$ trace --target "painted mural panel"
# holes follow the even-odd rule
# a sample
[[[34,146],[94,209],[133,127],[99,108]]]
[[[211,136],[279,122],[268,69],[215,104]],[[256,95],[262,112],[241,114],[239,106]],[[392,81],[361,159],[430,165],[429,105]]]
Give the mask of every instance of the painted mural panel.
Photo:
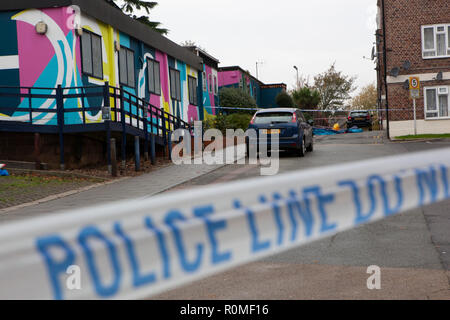
[[[9,58],[9,63],[2,64],[0,72],[0,78],[7,79],[0,85],[42,88],[50,88],[44,90],[32,89],[30,93],[39,94],[55,94],[55,89],[58,84],[68,88],[85,86],[89,84],[98,84],[98,81],[93,81],[81,73],[80,42],[79,38],[71,28],[68,22],[73,14],[73,8],[32,9],[16,12],[6,12],[1,14],[0,19],[2,25],[8,26],[8,33],[2,33],[2,41],[10,52],[2,52],[0,59],[4,62],[7,56],[13,56],[14,59]],[[56,102],[54,98],[46,99],[32,99],[33,117],[33,124],[56,124],[56,113],[38,112],[48,109],[56,109]],[[89,98],[84,101],[80,99],[67,99],[64,104],[64,108],[81,108],[83,104],[87,107],[94,106],[102,106],[101,98]],[[89,19],[83,18],[83,27],[98,33],[107,35],[108,31],[107,27]],[[0,114],[0,120],[21,121],[28,121],[28,114],[12,110],[6,114]],[[70,124],[82,123],[82,113],[65,114],[65,123]],[[87,122],[98,122],[101,118],[100,112],[86,112]],[[35,29],[35,25],[43,21],[49,28],[45,35],[38,34]],[[30,103],[28,97],[17,101],[10,107],[28,107]],[[107,65],[111,60],[104,49],[103,61]],[[79,89],[70,89],[63,93],[67,94],[79,93]],[[114,80],[106,69],[105,78]],[[105,49],[108,45],[103,41],[102,45]]]
[[[139,41],[124,34],[101,22],[81,13],[81,26],[85,32],[100,37],[101,49],[97,54],[101,54],[101,77],[83,72],[82,39],[69,25],[75,11],[69,7],[38,10],[34,9],[0,13],[0,26],[4,32],[0,34],[2,45],[0,49],[0,86],[33,87],[49,88],[44,90],[32,89],[32,93],[55,94],[57,85],[72,89],[65,90],[64,94],[69,94],[93,91],[99,92],[98,88],[90,89],[85,87],[102,86],[107,80],[111,86],[119,87],[119,53],[116,49],[116,43],[133,51],[135,87],[123,86],[127,92],[144,99],[152,105],[182,118],[186,121],[193,121],[199,119],[198,107],[189,104],[188,76],[198,79],[198,72],[184,63],[170,57],[165,53],[149,48]],[[56,125],[57,113],[44,113],[45,109],[56,109],[56,99],[39,99],[33,98],[32,103],[34,124],[43,124]],[[82,99],[71,98],[64,101],[64,108],[75,108],[90,107],[97,109],[87,113],[87,123],[102,122],[100,108],[104,103],[101,96]],[[29,121],[28,113],[18,112],[14,109],[30,106],[28,98],[2,98],[0,104],[11,106],[12,109],[0,115],[0,120],[19,121]],[[147,59],[159,61],[161,94],[149,93]],[[181,100],[172,100],[169,75],[169,66],[180,71],[181,93]],[[65,114],[65,124],[83,124],[83,114],[79,113]],[[44,36],[37,33],[34,26],[39,22],[44,22],[49,28]]]

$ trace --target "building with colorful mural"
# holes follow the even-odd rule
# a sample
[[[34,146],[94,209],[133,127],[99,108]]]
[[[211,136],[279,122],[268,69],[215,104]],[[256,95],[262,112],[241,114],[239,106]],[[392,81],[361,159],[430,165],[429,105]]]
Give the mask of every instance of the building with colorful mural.
[[[287,87],[286,84],[265,84],[250,74],[250,72],[244,70],[238,66],[231,66],[229,67],[223,67],[219,68],[219,89],[227,87],[239,88],[245,91],[254,98],[258,107],[265,108],[273,108],[277,107],[275,100],[276,96],[282,91],[286,91]]]
[[[203,66],[201,90],[202,90],[203,98],[202,104],[204,109],[205,116],[208,115],[216,115],[216,107],[220,105],[219,102],[219,85],[218,72],[219,68],[218,66],[220,62],[219,60],[208,53],[204,50],[195,46],[189,46],[188,49],[192,51],[203,60]]]
[[[188,122],[199,119],[202,107],[199,103],[198,81],[203,69],[202,60],[187,50],[122,13],[120,9],[102,0],[53,1],[49,0],[35,1],[15,0],[1,2],[0,7],[1,42],[0,53],[0,86],[35,87],[55,88],[58,84],[64,87],[79,87],[97,85],[103,85],[107,80],[114,87],[123,86],[127,91],[147,101],[153,106],[164,110]],[[20,121],[22,114],[12,111],[0,115],[0,120]],[[55,120],[51,115],[42,117],[35,115],[42,125]],[[98,105],[102,102],[87,98],[87,105]],[[99,114],[92,114],[89,119],[93,121],[101,120]],[[76,105],[66,105],[67,108],[81,107],[81,101]],[[18,107],[24,100],[18,99],[15,102]],[[72,122],[82,121],[73,117]],[[42,101],[44,105],[50,102]]]

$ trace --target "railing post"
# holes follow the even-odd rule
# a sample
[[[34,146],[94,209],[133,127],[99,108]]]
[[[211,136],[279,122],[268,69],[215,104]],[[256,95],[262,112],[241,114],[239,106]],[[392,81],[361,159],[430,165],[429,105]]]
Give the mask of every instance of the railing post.
[[[60,168],[61,170],[65,170],[64,148],[64,102],[62,85],[58,85],[56,91],[56,97],[57,117],[57,121],[59,134],[60,152]]]
[[[167,137],[166,119],[166,117],[164,109],[162,111],[161,109],[162,120],[163,136],[164,146],[163,151],[165,157],[166,155]]]
[[[125,118],[124,99],[124,91],[122,85],[120,88],[120,99],[121,113],[122,133],[122,148],[121,152],[122,156],[122,170],[125,171],[126,167],[126,125]]]
[[[33,120],[32,113],[33,115],[32,104],[32,91],[31,93],[32,88],[28,88],[28,92],[29,104],[28,103],[29,111],[29,116],[30,124],[33,124]]]
[[[107,159],[108,171],[109,174],[112,174],[111,152],[111,144],[110,139],[111,141],[111,135],[110,120],[105,120],[106,134],[107,155]],[[104,97],[104,107],[110,107],[110,99],[109,82],[105,82],[104,91],[103,93]]]
[[[143,107],[143,111],[144,115],[143,119],[144,119],[145,140],[144,147],[144,157],[145,161],[148,161],[149,159],[149,141],[148,122],[148,111],[146,107]]]

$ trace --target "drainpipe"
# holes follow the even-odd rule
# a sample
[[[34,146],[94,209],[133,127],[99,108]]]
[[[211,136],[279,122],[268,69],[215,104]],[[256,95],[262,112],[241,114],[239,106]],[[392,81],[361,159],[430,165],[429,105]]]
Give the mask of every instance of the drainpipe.
[[[390,139],[390,129],[389,118],[389,114],[388,107],[389,109],[388,94],[387,73],[387,60],[386,39],[386,30],[385,9],[385,0],[381,0],[382,6],[382,13],[383,35],[383,52],[384,70],[384,74],[385,94],[385,98],[386,118],[387,138]]]

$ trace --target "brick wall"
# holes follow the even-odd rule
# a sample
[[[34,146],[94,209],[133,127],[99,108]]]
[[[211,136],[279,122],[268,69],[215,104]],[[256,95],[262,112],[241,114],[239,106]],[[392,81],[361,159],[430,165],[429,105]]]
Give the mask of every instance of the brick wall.
[[[450,24],[450,0],[385,0],[386,47],[387,53],[387,72],[396,67],[402,67],[405,60],[411,61],[411,67],[408,71],[401,68],[399,76],[388,82],[397,81],[401,76],[427,74],[436,74],[440,72],[450,72],[450,58],[422,59],[422,25]],[[409,91],[403,88],[403,83],[388,83],[388,90],[389,109],[410,109],[406,110],[391,111],[389,115],[390,121],[413,120],[412,101],[409,97]],[[424,106],[423,87],[439,85],[440,86],[450,86],[450,78],[442,81],[422,81],[421,97],[417,101],[417,119],[424,119]],[[378,44],[379,60],[378,68],[382,71],[382,79],[384,79],[383,50],[382,36],[380,35]],[[383,81],[379,81],[378,85],[383,95],[385,94]],[[383,29],[376,32],[382,35]],[[450,133],[450,120],[448,120],[449,131]],[[378,5],[381,6],[381,0],[378,0]],[[383,101],[382,108],[386,107]]]

